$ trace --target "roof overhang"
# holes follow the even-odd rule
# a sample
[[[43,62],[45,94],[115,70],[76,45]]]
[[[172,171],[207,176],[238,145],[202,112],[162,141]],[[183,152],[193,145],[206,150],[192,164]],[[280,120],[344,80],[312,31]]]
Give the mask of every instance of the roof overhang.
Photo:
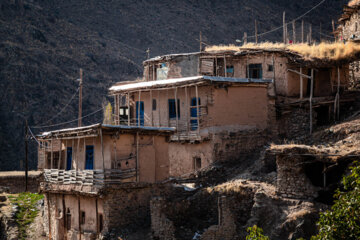
[[[71,139],[78,138],[95,137],[99,137],[101,130],[104,135],[118,133],[124,134],[129,133],[129,134],[134,133],[139,133],[143,135],[170,135],[175,132],[176,129],[172,127],[157,127],[137,126],[117,125],[97,124],[81,127],[63,129],[46,132],[40,134],[35,137],[40,140],[57,139]]]
[[[236,83],[241,84],[249,84],[253,83],[258,84],[268,84],[274,81],[271,79],[261,79],[239,78],[233,78],[213,76],[194,76],[196,77],[178,78],[171,79],[152,81],[146,81],[134,82],[130,84],[116,85],[112,86],[109,90],[111,94],[116,94],[116,93],[136,91],[141,90],[145,90],[178,87],[192,85],[203,85],[217,83],[227,83],[232,84]]]

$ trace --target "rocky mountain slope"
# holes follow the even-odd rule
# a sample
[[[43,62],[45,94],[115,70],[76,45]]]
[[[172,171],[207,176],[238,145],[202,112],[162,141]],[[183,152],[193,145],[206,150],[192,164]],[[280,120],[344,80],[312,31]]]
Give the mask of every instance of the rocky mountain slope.
[[[84,94],[83,111],[85,115],[99,109],[107,98],[107,88],[116,81],[130,80],[142,75],[141,63],[146,57],[145,49],[150,48],[151,56],[175,52],[197,51],[199,48],[198,37],[201,30],[207,44],[233,43],[247,31],[249,35],[253,35],[255,18],[259,23],[259,32],[264,32],[282,24],[282,12],[286,10],[288,19],[293,19],[317,4],[319,0],[279,1],[249,0],[235,1],[231,0],[199,1],[149,1],[145,0],[137,1],[124,0],[120,1],[98,1],[80,0],[76,1],[2,0],[0,6],[0,170],[12,170],[19,169],[24,155],[24,119],[28,119],[30,126],[51,125],[75,119],[77,115],[77,96],[69,105],[66,110],[58,114],[76,92],[79,67],[84,68]],[[330,34],[332,19],[336,19],[340,14],[345,0],[327,1],[305,18],[305,22],[313,24],[314,37],[319,39],[319,26],[321,21],[323,33]],[[30,168],[36,168],[36,144],[32,143],[30,150]],[[260,40],[281,40],[281,30],[261,37]],[[101,111],[83,120],[85,124],[101,121],[102,115]],[[49,128],[33,128],[35,133],[56,128],[75,126],[76,122]]]

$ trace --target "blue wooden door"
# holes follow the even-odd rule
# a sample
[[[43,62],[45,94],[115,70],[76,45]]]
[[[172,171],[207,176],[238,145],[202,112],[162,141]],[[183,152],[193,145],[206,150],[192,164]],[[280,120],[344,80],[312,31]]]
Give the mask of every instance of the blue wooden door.
[[[71,170],[72,166],[72,147],[67,147],[67,159],[66,170]]]
[[[197,107],[196,109],[197,103],[196,98],[192,98],[191,100],[191,104],[190,115],[192,119],[190,121],[190,126],[192,131],[197,130],[198,126],[197,118],[196,120],[198,114],[197,111]],[[200,98],[198,98],[199,105],[201,105],[200,100]]]
[[[144,102],[142,101],[140,101],[140,118],[139,115],[139,101],[137,101],[136,104],[136,124],[140,126],[144,126]]]
[[[94,149],[93,145],[87,145],[86,148],[86,152],[85,165],[85,169],[90,170],[92,170],[94,167]]]

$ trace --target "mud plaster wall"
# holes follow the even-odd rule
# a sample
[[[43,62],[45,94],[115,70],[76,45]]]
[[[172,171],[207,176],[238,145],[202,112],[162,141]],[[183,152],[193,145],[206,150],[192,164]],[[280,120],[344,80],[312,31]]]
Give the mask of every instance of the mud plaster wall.
[[[259,55],[249,55],[248,57],[244,57],[233,59],[232,61],[228,60],[226,61],[232,62],[234,66],[234,77],[239,78],[247,78],[247,64],[262,64],[262,68],[263,78],[268,79],[274,79],[274,72],[269,70],[269,65],[273,65],[273,54],[261,54],[263,55],[257,54]],[[277,94],[283,95],[287,95],[287,89],[286,76],[287,72],[286,65],[288,61],[287,58],[279,56],[278,54],[274,54],[274,66],[273,68],[275,72],[275,80],[276,90]]]
[[[156,77],[156,69],[160,64],[164,63],[168,69],[167,79],[187,77],[195,76],[199,75],[198,73],[199,55],[187,55],[185,56],[178,56],[174,57],[173,56],[171,60],[163,60],[165,61],[147,63],[144,67],[144,73],[143,75],[145,80],[148,81],[157,80]],[[152,67],[155,66],[154,68]],[[154,73],[155,70],[155,75]]]
[[[201,168],[204,168],[214,162],[213,155],[213,143],[208,141],[207,142],[195,143],[194,144],[184,143],[171,142],[169,145],[169,154],[170,172],[170,176],[176,177],[180,176],[184,174],[191,173],[195,171],[195,158],[201,158]]]
[[[48,208],[48,198],[49,196],[50,207],[50,211],[51,231],[52,239],[63,240],[66,234],[68,239],[78,239],[79,235],[79,199],[80,201],[80,211],[85,212],[85,223],[81,225],[82,239],[89,239],[95,236],[97,231],[96,218],[96,199],[93,197],[88,197],[71,195],[67,195],[57,194],[52,193],[50,194],[45,194],[44,203],[44,228],[47,235],[49,235]],[[67,230],[64,221],[64,215],[66,218],[67,209],[71,210],[70,211],[71,217],[71,225],[70,230]],[[103,214],[103,201],[100,199],[98,199],[98,214]],[[63,198],[65,203],[65,210],[64,212],[63,205]]]
[[[277,173],[276,192],[283,197],[292,198],[315,198],[317,195],[317,187],[313,186],[311,182],[307,177],[304,170],[305,162],[310,161],[306,159],[298,156],[277,155],[276,160],[277,169]]]

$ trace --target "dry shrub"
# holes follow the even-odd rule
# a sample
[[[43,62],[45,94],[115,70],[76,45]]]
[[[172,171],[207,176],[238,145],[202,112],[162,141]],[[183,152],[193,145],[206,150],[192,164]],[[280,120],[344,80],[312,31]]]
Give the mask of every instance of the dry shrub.
[[[259,44],[251,43],[246,44],[242,46],[228,45],[210,46],[206,48],[206,51],[212,52],[213,51],[239,51],[249,49],[259,49],[268,50],[272,49],[281,50],[289,50],[296,53],[300,55],[305,59],[309,60],[312,59],[335,60],[340,60],[354,57],[355,55],[360,53],[360,44],[355,43],[351,42],[344,43],[340,42],[329,43],[323,42],[319,44],[310,45],[301,43],[297,44],[286,45],[281,43],[264,42]]]

